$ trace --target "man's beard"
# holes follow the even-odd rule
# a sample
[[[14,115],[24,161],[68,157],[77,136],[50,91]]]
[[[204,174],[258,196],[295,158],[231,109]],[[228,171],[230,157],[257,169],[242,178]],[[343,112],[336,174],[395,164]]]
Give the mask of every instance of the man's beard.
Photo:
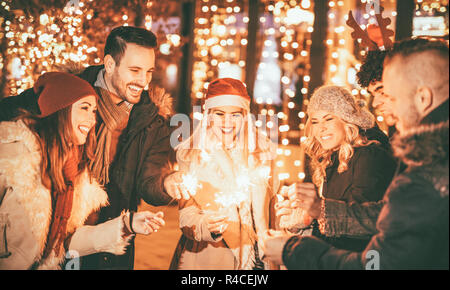
[[[121,100],[126,101],[126,92],[122,92],[120,89],[120,82],[118,81],[120,78],[117,72],[114,72],[111,79],[111,85],[116,94]]]
[[[414,105],[413,103],[410,103],[408,108],[407,113],[402,119],[402,123],[403,129],[404,131],[409,130],[419,125],[421,120],[421,116],[417,109]]]
[[[121,100],[126,101],[131,104],[137,104],[140,100],[140,96],[136,97],[128,97],[126,93],[127,93],[127,86],[130,85],[134,85],[134,86],[142,88],[142,86],[134,83],[127,84],[122,87],[121,84],[120,79],[121,79],[118,72],[114,72],[111,79],[111,85],[114,90],[116,94]],[[120,89],[123,88],[123,90]]]

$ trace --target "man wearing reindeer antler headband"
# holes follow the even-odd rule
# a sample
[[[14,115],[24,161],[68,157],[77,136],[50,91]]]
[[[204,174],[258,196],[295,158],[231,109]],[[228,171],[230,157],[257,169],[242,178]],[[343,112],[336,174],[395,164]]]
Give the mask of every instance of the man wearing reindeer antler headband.
[[[368,24],[366,32],[361,29],[353,16],[351,10],[349,13],[347,25],[355,30],[350,35],[355,39],[361,39],[361,43],[368,51],[359,72],[357,74],[358,82],[362,87],[366,87],[373,96],[372,106],[382,114],[384,120],[389,127],[394,126],[395,120],[389,110],[389,106],[386,104],[389,100],[384,92],[381,80],[383,69],[383,62],[388,50],[392,49],[392,42],[389,38],[395,34],[392,30],[387,29],[387,27],[392,21],[388,18],[383,18],[381,14],[384,8],[380,6],[380,13],[376,14],[376,18],[379,25],[372,24]]]
[[[357,202],[350,200],[343,201],[336,198],[338,190],[336,187],[331,189],[333,194],[324,198],[318,198],[315,190],[308,190],[303,182],[299,187],[295,195],[277,205],[277,215],[292,215],[292,209],[290,204],[294,204],[296,200],[301,200],[301,203],[296,203],[299,208],[308,212],[311,217],[319,216],[318,222],[320,226],[320,234],[333,239],[332,244],[337,245],[335,236],[339,237],[346,236],[339,243],[339,247],[356,250],[351,239],[362,240],[366,237],[366,244],[361,243],[360,247],[364,248],[371,236],[377,233],[376,222],[383,204],[382,200],[369,202],[358,199]],[[385,42],[383,35],[392,35],[392,32],[386,31],[375,25],[369,25],[366,33],[361,30],[350,12],[348,24],[356,31],[351,35],[355,38],[365,38],[364,43],[369,51],[361,70],[358,74],[360,84],[364,87],[376,88],[382,91],[382,84],[381,80],[383,68],[383,62],[386,51],[381,50],[393,44],[388,38]],[[367,186],[371,182],[377,183],[381,181],[381,175],[375,173],[376,163],[381,165],[383,173],[390,177],[387,181],[388,185],[393,175],[396,165],[390,162],[383,164],[382,158],[377,157],[374,161],[368,162],[363,166],[364,170],[361,175],[355,176],[343,183],[348,185],[345,189],[351,191],[352,187],[362,191],[362,196],[374,196],[369,192],[376,192],[381,198],[384,194],[385,188]],[[388,138],[376,125],[365,129],[363,135],[370,140],[377,140],[385,152],[391,152]],[[377,102],[381,103],[380,98],[385,96],[377,91]],[[331,101],[331,105],[340,104],[342,100]],[[381,17],[378,17],[380,23],[388,24],[389,20],[383,22]],[[353,162],[357,163],[358,157],[352,155]],[[328,183],[332,182],[331,175],[326,178]],[[326,170],[331,172],[331,164]],[[365,175],[368,181],[363,181]],[[295,221],[300,225],[302,221]],[[330,101],[330,95],[326,99]],[[342,179],[341,174],[338,179]]]
[[[383,82],[381,81],[383,69],[383,64],[387,51],[376,50],[374,51],[369,51],[366,56],[357,75],[359,85],[366,88],[373,97],[371,104],[374,109],[382,116],[385,123],[388,127],[388,135],[392,136],[396,130],[394,126],[396,121],[392,114],[389,104],[389,97],[385,94],[384,89]]]

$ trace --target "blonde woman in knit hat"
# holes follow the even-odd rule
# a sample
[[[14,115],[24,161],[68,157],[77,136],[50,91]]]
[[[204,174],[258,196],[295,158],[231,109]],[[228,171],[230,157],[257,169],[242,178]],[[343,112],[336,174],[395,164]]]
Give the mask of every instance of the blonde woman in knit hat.
[[[347,206],[352,203],[375,202],[381,200],[387,187],[394,175],[396,163],[390,151],[377,140],[369,140],[366,134],[368,130],[380,130],[375,128],[375,117],[368,111],[359,105],[352,95],[347,89],[337,86],[323,86],[316,90],[310,100],[308,107],[308,119],[306,127],[307,140],[305,144],[305,150],[311,160],[310,166],[313,183],[297,183],[294,190],[287,194],[288,199],[277,205],[279,215],[289,214],[293,208],[300,208],[306,211],[313,219],[313,235],[320,236],[339,248],[357,251],[364,249],[370,238],[364,228],[364,224],[374,224],[378,216],[364,216],[360,213],[359,219],[340,220],[342,216],[346,216]]]
[[[97,94],[89,83],[71,74],[55,72],[49,72],[40,76],[34,87],[34,91],[39,97],[38,101],[40,112],[39,116],[23,114],[16,121],[0,122],[0,269],[60,269],[64,259],[99,252],[107,252],[120,255],[124,253],[127,246],[134,233],[148,234],[159,228],[164,222],[161,217],[149,212],[136,213],[133,221],[130,222],[130,214],[125,212],[117,218],[95,226],[84,226],[85,221],[91,213],[108,204],[108,195],[93,178],[87,167],[95,148],[95,133],[93,129],[96,123]],[[67,265],[77,266],[75,261]]]
[[[217,270],[262,269],[268,267],[261,261],[262,253],[258,242],[269,227],[269,201],[279,182],[270,178],[275,175],[272,171],[276,148],[266,136],[258,134],[250,114],[250,100],[245,85],[239,80],[224,77],[210,83],[205,98],[205,110],[202,121],[191,136],[177,147],[177,160],[181,171],[185,174],[197,178],[196,194],[186,201],[179,201],[180,227],[183,233],[171,263],[171,269],[213,269]]]

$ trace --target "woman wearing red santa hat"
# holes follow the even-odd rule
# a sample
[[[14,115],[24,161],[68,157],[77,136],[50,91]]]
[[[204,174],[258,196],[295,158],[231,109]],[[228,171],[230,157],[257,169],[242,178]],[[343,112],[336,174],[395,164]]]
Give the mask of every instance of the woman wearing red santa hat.
[[[37,116],[25,114],[14,121],[0,123],[0,269],[60,269],[64,258],[86,255],[98,252],[123,253],[133,233],[150,233],[164,223],[161,218],[149,212],[136,213],[130,224],[130,213],[124,213],[117,218],[96,226],[84,226],[85,219],[94,211],[108,203],[107,194],[92,177],[87,167],[95,148],[95,130],[91,130],[96,124],[97,95],[89,83],[71,74],[55,72],[42,74],[33,88],[39,96],[38,102],[41,114]]]
[[[188,200],[179,202],[180,227],[183,233],[171,263],[171,269],[261,269],[268,267],[261,260],[262,254],[258,241],[267,230],[269,223],[269,203],[271,197],[278,187],[278,181],[273,179],[273,163],[275,147],[267,137],[257,133],[250,114],[250,99],[245,86],[241,81],[230,78],[221,78],[210,83],[205,97],[205,109],[203,117],[199,125],[191,136],[177,147],[177,161],[184,176],[182,185],[191,190],[195,189],[196,194]]]

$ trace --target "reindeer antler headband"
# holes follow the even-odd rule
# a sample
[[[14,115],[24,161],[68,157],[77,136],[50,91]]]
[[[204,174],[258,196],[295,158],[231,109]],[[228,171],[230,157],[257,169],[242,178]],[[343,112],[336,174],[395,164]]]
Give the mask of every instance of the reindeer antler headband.
[[[393,47],[393,43],[389,38],[394,35],[393,31],[386,27],[392,22],[388,17],[384,18],[382,17],[382,13],[384,9],[381,5],[379,11],[380,12],[375,15],[379,26],[375,26],[373,30],[367,27],[366,31],[363,31],[353,16],[351,9],[348,15],[348,19],[346,22],[346,24],[355,30],[351,33],[352,39],[361,39],[361,44],[366,47],[371,51],[378,50],[383,46],[385,50],[389,50]],[[374,33],[381,34],[381,38],[382,42],[378,43],[370,37],[371,32],[370,29]]]

